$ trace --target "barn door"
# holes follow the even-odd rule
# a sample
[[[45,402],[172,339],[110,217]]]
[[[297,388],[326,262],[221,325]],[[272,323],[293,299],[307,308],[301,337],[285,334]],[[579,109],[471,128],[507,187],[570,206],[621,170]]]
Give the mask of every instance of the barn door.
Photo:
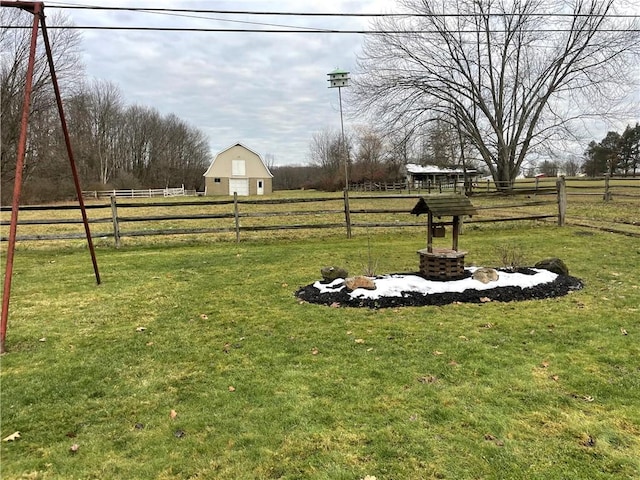
[[[264,195],[264,182],[262,179],[258,179],[257,182],[257,194],[260,195]]]
[[[248,179],[229,179],[229,195],[233,195],[235,191],[239,196],[249,196],[249,188]]]

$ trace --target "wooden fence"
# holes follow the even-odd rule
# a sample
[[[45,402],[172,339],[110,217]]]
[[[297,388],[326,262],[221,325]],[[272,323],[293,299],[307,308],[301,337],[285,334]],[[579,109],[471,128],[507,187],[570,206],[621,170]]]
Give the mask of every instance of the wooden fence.
[[[457,193],[464,192],[468,195],[489,194],[497,194],[501,195],[510,194],[516,195],[523,194],[537,194],[556,190],[557,177],[539,177],[535,178],[518,179],[510,190],[505,192],[506,185],[501,185],[497,182],[489,179],[470,181],[466,185],[462,182],[426,181],[422,188],[413,188],[405,182],[390,183],[384,182],[366,182],[355,184],[350,184],[350,191],[355,192],[372,192],[385,191],[415,193]],[[619,196],[640,198],[640,177],[605,177],[576,177],[566,180],[567,195],[577,195],[600,196],[606,201],[611,200],[614,194]]]
[[[355,230],[378,228],[402,229],[411,227],[426,228],[426,219],[412,216],[410,211],[420,198],[420,194],[406,194],[366,195],[345,192],[341,195],[279,199],[232,198],[221,200],[200,199],[191,201],[181,200],[145,202],[127,202],[112,196],[109,203],[86,203],[93,238],[113,238],[115,245],[120,247],[122,238],[159,235],[221,234],[234,238],[237,243],[246,232],[331,229],[341,230],[350,238]],[[84,235],[77,205],[58,206],[25,206],[20,208],[18,241],[81,239]],[[563,223],[562,205],[555,192],[546,199],[543,197],[517,200],[507,198],[507,203],[478,206],[479,215],[464,222],[479,223],[550,219]],[[10,224],[5,213],[1,222],[2,227]],[[0,241],[8,241],[4,231]],[[3,206],[2,211],[6,213],[10,209]],[[21,233],[26,229],[31,229],[31,233]]]
[[[119,190],[115,189],[111,190],[105,190],[83,191],[82,194],[84,199],[94,199],[115,197],[120,198],[142,198],[165,197],[188,196],[196,196],[197,192],[194,190],[186,190],[183,184],[182,187],[157,189],[131,189]]]
[[[263,232],[257,235],[280,231],[334,229],[336,233],[343,232],[350,238],[354,231],[373,228],[401,229],[406,228],[426,228],[426,219],[413,217],[410,212],[422,193],[392,194],[380,194],[344,192],[343,194],[330,194],[296,198],[274,198],[238,197],[219,199],[199,198],[191,200],[183,198],[161,201],[124,200],[113,195],[108,202],[88,201],[86,206],[93,238],[112,238],[116,246],[120,246],[123,237],[134,237],[168,235],[220,235],[238,242],[250,232]],[[465,224],[508,222],[524,220],[552,220],[563,226],[567,220],[567,206],[572,195],[580,195],[604,205],[609,201],[623,198],[637,203],[628,203],[628,210],[638,212],[640,204],[640,182],[620,184],[616,181],[604,179],[600,182],[553,179],[519,183],[509,195],[499,194],[494,189],[475,188],[471,199],[480,214],[465,220]],[[84,232],[77,204],[52,206],[24,206],[20,208],[18,241],[83,239]],[[9,222],[10,207],[2,207],[1,231],[0,241],[7,241],[6,228]],[[570,223],[598,228],[581,219]],[[640,226],[631,213],[626,224]]]

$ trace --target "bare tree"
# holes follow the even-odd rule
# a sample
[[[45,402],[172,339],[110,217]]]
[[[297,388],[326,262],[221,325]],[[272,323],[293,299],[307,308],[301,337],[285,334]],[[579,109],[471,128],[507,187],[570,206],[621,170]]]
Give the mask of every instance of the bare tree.
[[[0,159],[0,169],[2,173],[2,198],[8,198],[12,193],[21,116],[26,77],[31,31],[22,27],[31,25],[33,21],[33,14],[14,8],[2,7],[0,11],[0,52],[0,110],[2,121]],[[36,59],[34,69],[32,89],[29,132],[23,177],[26,184],[40,166],[57,163],[51,156],[55,151],[52,144],[56,136],[61,135],[50,74],[43,42],[39,39],[37,45]],[[74,85],[84,74],[79,55],[80,37],[77,31],[63,28],[50,31],[49,35],[56,72],[61,90],[66,93],[71,92]],[[69,19],[63,15],[53,14],[53,22],[59,25],[70,25]]]
[[[355,139],[356,145],[356,149],[351,180],[355,182],[362,181],[379,181],[386,178],[385,154],[385,145],[381,136],[371,128],[365,127],[357,127]]]
[[[571,121],[585,114],[607,114],[614,99],[623,98],[638,82],[633,73],[638,51],[638,31],[630,28],[623,18],[615,17],[614,0],[569,0],[563,3],[551,0],[454,0],[450,3],[433,0],[398,0],[408,16],[385,17],[377,23],[379,34],[368,36],[359,63],[362,74],[355,79],[352,98],[361,110],[373,112],[381,122],[398,126],[419,125],[439,117],[458,128],[486,164],[496,182],[504,189],[510,189],[528,153],[549,140]]]
[[[267,152],[264,157],[264,161],[267,168],[272,172],[277,163],[275,154],[268,152]]]
[[[563,166],[564,174],[568,177],[574,177],[578,175],[580,168],[580,164],[577,158],[571,157],[564,162]]]
[[[318,183],[321,188],[329,190],[334,190],[338,188],[341,183],[344,183],[343,168],[344,157],[342,145],[342,138],[339,131],[323,130],[313,134],[309,152],[309,159],[311,164],[319,168],[322,173]],[[350,142],[347,138],[347,144]]]

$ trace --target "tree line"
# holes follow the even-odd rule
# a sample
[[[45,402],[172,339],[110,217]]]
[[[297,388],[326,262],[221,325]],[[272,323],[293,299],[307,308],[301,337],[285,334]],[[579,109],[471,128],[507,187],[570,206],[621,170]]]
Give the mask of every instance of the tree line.
[[[118,86],[108,81],[86,79],[80,59],[81,39],[77,31],[70,29],[53,29],[49,32],[56,72],[64,98],[64,107],[76,164],[83,186],[90,189],[133,188],[153,188],[184,185],[187,189],[202,189],[202,174],[212,159],[206,136],[199,130],[172,114],[162,115],[154,108],[138,105],[126,105]],[[74,198],[75,192],[43,44],[39,39],[35,68],[23,182],[22,200],[27,203]],[[0,34],[0,48],[3,52],[0,68],[0,96],[2,120],[0,161],[2,202],[7,203],[12,196],[15,176],[15,166],[29,50],[30,30],[10,27],[30,24],[32,15],[11,7],[0,10],[2,27]],[[54,13],[53,24],[68,25],[68,18]]]
[[[584,173],[589,176],[597,176],[605,174],[612,175],[618,173],[635,176],[640,168],[640,124],[637,123],[633,128],[629,124],[621,134],[615,131],[610,131],[600,142],[592,141],[585,152],[583,168]]]
[[[613,121],[630,117],[633,94],[640,81],[635,74],[640,51],[639,18],[626,14],[621,0],[520,0],[514,3],[497,0],[456,0],[452,3],[433,0],[397,0],[397,15],[378,18],[372,28],[378,32],[365,38],[356,76],[347,92],[348,109],[361,125],[346,135],[326,129],[312,135],[307,166],[273,168],[275,188],[296,188],[302,186],[332,190],[343,187],[347,171],[350,182],[400,180],[406,162],[485,169],[502,188],[509,190],[522,170],[558,145],[580,137],[580,127],[591,118],[604,118]],[[162,116],[152,108],[124,105],[117,87],[107,82],[85,81],[79,59],[80,39],[73,29],[51,31],[56,67],[67,96],[66,106],[83,183],[88,186],[155,187],[181,182],[188,188],[199,188],[210,157],[204,135],[175,116]],[[26,192],[32,201],[72,192],[47,72],[41,51],[36,66],[32,117],[25,172]],[[0,43],[3,52],[1,73],[2,131],[2,197],[11,193],[29,30],[2,28]],[[637,172],[637,126],[620,134],[610,133],[601,142],[589,145],[582,167],[587,174]],[[2,8],[2,26],[23,25],[30,20],[14,8]],[[552,171],[559,166],[551,160],[541,163],[539,169]],[[565,170],[581,169],[575,158],[564,164]],[[62,26],[67,19],[58,17],[54,22]]]
[[[432,123],[411,131],[396,131],[365,125],[358,125],[346,133],[343,140],[341,132],[329,130],[322,130],[313,134],[309,148],[309,165],[306,170],[308,175],[306,187],[327,190],[335,190],[345,187],[345,162],[347,165],[348,179],[350,184],[358,184],[367,182],[378,183],[392,183],[404,181],[406,174],[403,167],[408,163],[437,166],[444,168],[464,168],[484,171],[481,161],[471,156],[467,144],[461,143],[457,131],[444,121],[437,119]],[[292,179],[294,171],[301,175],[306,169],[281,167],[275,170],[279,173],[287,173],[287,180]],[[277,174],[273,185],[281,183]]]

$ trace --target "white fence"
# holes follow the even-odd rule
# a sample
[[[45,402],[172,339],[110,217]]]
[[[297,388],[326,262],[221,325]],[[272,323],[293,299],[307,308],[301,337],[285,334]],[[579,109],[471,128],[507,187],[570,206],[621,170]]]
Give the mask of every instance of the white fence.
[[[185,190],[184,185],[180,187],[174,188],[152,189],[107,190],[97,191],[83,191],[82,194],[85,199],[94,199],[114,197],[121,198],[140,198],[163,197],[192,196],[196,196],[196,190]]]

